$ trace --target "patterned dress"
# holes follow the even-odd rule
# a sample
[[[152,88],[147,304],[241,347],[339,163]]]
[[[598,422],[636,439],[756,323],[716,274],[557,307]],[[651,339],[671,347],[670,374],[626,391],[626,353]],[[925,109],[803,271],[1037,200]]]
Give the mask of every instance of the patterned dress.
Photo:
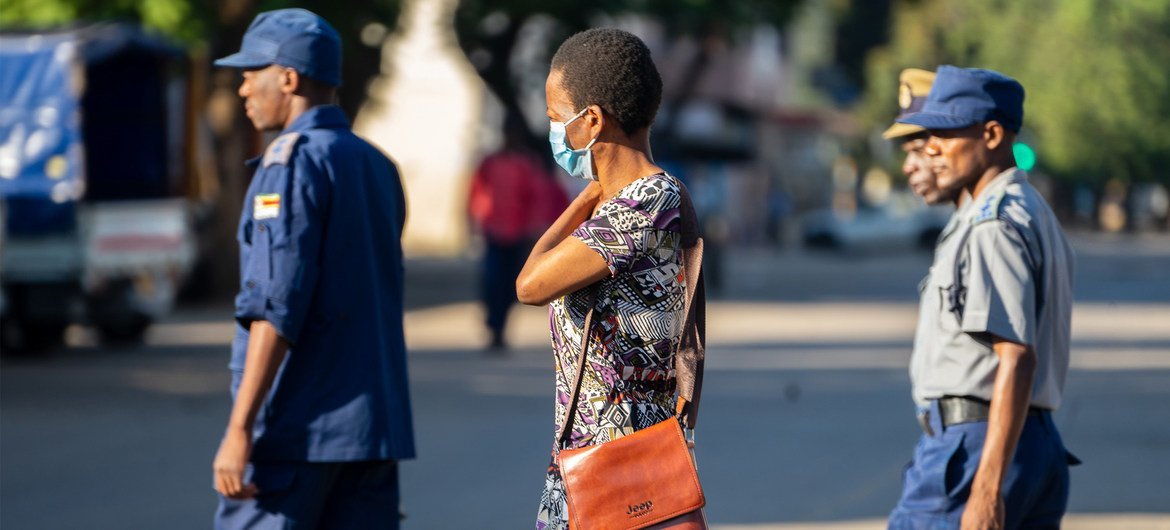
[[[597,215],[585,222],[572,234],[598,253],[606,260],[612,275],[590,287],[566,295],[550,304],[550,329],[556,367],[554,433],[560,430],[574,380],[590,292],[597,291],[592,334],[572,432],[565,448],[575,448],[606,442],[655,424],[672,416],[675,397],[674,353],[678,347],[684,323],[685,278],[683,274],[679,212],[680,194],[676,178],[659,173],[634,181],[599,208]],[[556,448],[554,440],[553,459],[549,466],[536,522],[536,530],[560,530],[568,528],[567,507],[562,479],[555,463]]]

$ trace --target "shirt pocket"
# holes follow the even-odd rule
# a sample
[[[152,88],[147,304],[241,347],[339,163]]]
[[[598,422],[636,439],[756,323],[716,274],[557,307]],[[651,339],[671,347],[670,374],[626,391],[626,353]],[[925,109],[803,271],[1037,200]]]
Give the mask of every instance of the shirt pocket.
[[[271,228],[265,223],[255,223],[252,232],[252,242],[249,255],[248,270],[248,277],[266,283],[272,279],[272,241]]]
[[[960,329],[965,299],[965,288],[961,283],[949,281],[934,283],[927,289],[934,289],[934,295],[938,297],[939,325],[944,331],[956,331]]]

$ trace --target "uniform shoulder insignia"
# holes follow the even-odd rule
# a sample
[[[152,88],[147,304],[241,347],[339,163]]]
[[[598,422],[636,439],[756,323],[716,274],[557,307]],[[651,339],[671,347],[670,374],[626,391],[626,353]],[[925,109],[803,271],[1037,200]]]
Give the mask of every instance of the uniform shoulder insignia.
[[[268,167],[275,164],[287,165],[291,158],[298,140],[302,134],[298,132],[291,132],[278,137],[270,143],[266,150],[262,163],[262,167]]]
[[[996,191],[981,201],[973,215],[971,222],[973,225],[998,218],[1004,195],[1003,191]]]

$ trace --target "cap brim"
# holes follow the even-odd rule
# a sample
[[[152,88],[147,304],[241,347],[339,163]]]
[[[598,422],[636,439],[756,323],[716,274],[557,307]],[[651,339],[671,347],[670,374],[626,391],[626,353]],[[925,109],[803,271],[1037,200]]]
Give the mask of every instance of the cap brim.
[[[893,139],[920,133],[927,132],[924,128],[919,126],[901,123],[895,123],[882,133],[883,138],[888,139]]]
[[[258,68],[267,66],[274,63],[271,58],[241,51],[231,55],[216,60],[213,64],[218,67],[251,68]]]
[[[896,123],[917,126],[929,130],[949,130],[965,128],[978,123],[978,120],[970,118],[927,112],[919,112],[897,119]]]

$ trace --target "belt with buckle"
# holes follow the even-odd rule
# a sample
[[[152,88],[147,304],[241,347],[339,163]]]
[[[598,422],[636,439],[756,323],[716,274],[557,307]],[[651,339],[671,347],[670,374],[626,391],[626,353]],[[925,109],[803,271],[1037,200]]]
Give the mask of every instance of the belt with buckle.
[[[990,411],[990,403],[981,399],[963,396],[948,396],[937,399],[940,416],[940,423],[945,427],[954,425],[988,420]],[[918,420],[924,432],[931,436],[935,435],[930,426],[930,410],[928,409],[918,414]],[[1044,410],[1036,407],[1029,407],[1028,412],[1029,416],[1039,415]]]

